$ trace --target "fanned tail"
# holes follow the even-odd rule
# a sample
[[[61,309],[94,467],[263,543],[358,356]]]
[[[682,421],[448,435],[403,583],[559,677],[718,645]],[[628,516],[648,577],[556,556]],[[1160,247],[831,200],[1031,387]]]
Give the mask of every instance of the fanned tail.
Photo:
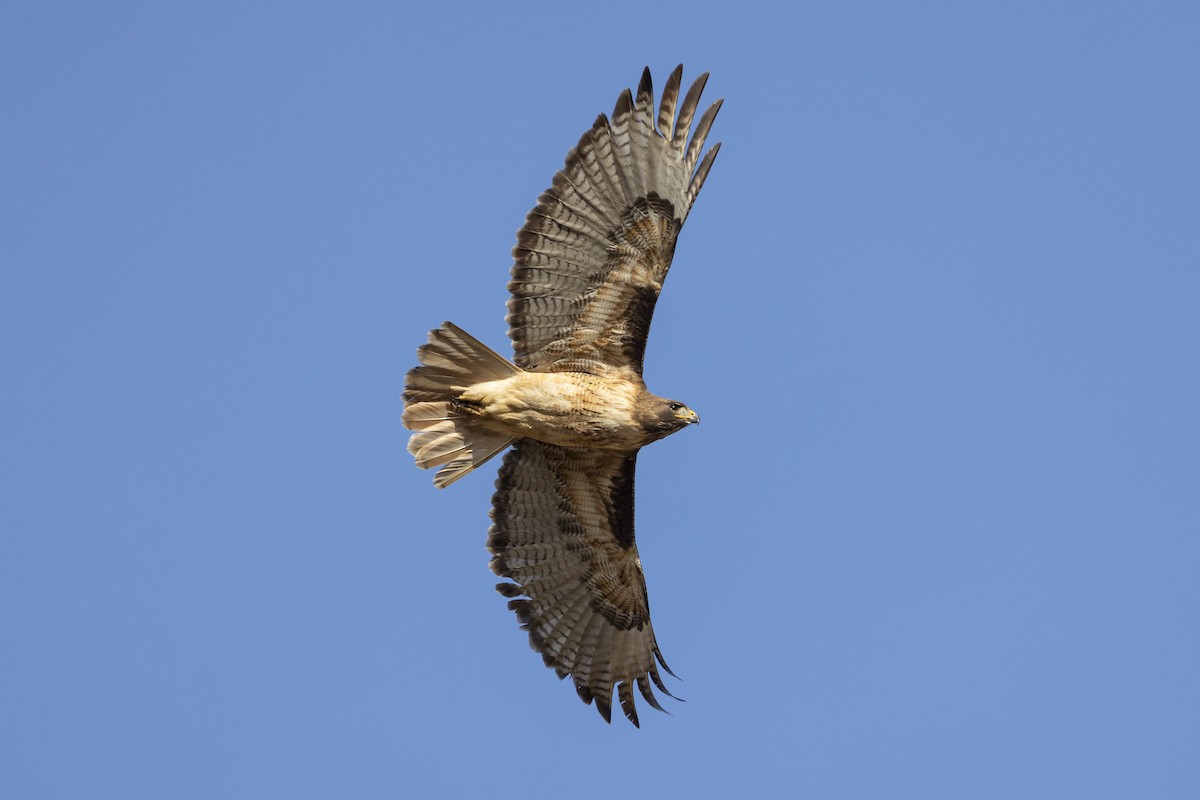
[[[453,324],[445,321],[442,326],[430,332],[429,341],[417,351],[421,365],[409,371],[405,382],[403,424],[415,432],[409,440],[408,449],[420,468],[440,467],[434,478],[436,487],[444,488],[484,463],[510,445],[515,438],[491,429],[456,403],[459,395],[474,384],[511,377],[521,372],[519,368]]]

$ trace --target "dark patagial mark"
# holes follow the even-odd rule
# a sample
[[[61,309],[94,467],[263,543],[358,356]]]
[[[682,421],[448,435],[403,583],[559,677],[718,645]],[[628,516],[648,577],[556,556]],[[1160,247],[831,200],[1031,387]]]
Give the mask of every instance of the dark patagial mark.
[[[635,542],[634,517],[634,490],[636,459],[636,451],[624,458],[611,480],[611,489],[606,498],[607,512],[610,528],[618,544],[627,551]]]
[[[626,333],[622,353],[630,364],[634,365],[639,375],[642,373],[648,334],[659,293],[651,287],[643,286],[633,289],[624,314]]]

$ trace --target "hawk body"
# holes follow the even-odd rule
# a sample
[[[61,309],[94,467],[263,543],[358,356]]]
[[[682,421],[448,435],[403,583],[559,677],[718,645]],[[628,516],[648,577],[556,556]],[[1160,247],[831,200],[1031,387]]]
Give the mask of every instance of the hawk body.
[[[553,445],[625,451],[637,449],[699,418],[683,405],[651,395],[639,382],[575,372],[557,373],[523,372],[513,377],[474,385],[457,397],[456,402],[465,413],[477,416],[482,424],[502,432],[517,434]]]
[[[662,710],[651,686],[669,695],[657,667],[667,669],[651,626],[646,588],[634,535],[634,476],[639,448],[700,420],[686,405],[649,393],[641,376],[653,310],[671,264],[678,234],[720,148],[717,144],[700,157],[720,100],[695,119],[707,75],[702,75],[680,100],[681,66],[670,75],[656,110],[649,71],[644,71],[636,97],[627,90],[620,97],[610,120],[602,114],[577,143],[517,235],[507,317],[515,357],[510,362],[449,322],[434,330],[417,353],[421,364],[406,375],[403,423],[414,432],[408,446],[420,468],[439,468],[434,483],[443,488],[511,446],[497,476],[488,543],[494,573],[507,580],[497,585],[544,660],[562,678],[570,676],[580,697],[610,719],[614,690],[625,716],[638,725],[633,686],[652,707]]]

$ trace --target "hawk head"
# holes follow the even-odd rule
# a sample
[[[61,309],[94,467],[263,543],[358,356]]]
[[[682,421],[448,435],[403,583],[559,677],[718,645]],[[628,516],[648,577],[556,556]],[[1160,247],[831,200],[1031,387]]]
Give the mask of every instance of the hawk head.
[[[689,425],[699,423],[699,415],[681,402],[646,394],[638,405],[638,421],[647,434],[649,442],[660,439]]]

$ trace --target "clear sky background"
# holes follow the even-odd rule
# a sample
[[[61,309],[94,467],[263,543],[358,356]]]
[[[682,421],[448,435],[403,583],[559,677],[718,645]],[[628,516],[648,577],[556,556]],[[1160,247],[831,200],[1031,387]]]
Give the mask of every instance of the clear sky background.
[[[734,796],[848,798],[1197,797],[1200,770],[1200,10],[1191,2],[404,4],[7,2],[0,16],[0,789],[10,798],[284,798]],[[505,285],[515,231],[578,137],[649,64],[659,87],[680,60],[687,80],[710,69],[708,99],[727,98],[711,139],[725,144],[682,237],[651,335],[646,372],[651,388],[696,407],[704,422],[648,449],[639,462],[638,529],[660,643],[677,674],[670,717],[643,707],[642,728],[604,722],[542,664],[494,588],[484,545],[494,466],[439,492],[405,452],[400,387],[427,330],[450,318],[505,353]]]

